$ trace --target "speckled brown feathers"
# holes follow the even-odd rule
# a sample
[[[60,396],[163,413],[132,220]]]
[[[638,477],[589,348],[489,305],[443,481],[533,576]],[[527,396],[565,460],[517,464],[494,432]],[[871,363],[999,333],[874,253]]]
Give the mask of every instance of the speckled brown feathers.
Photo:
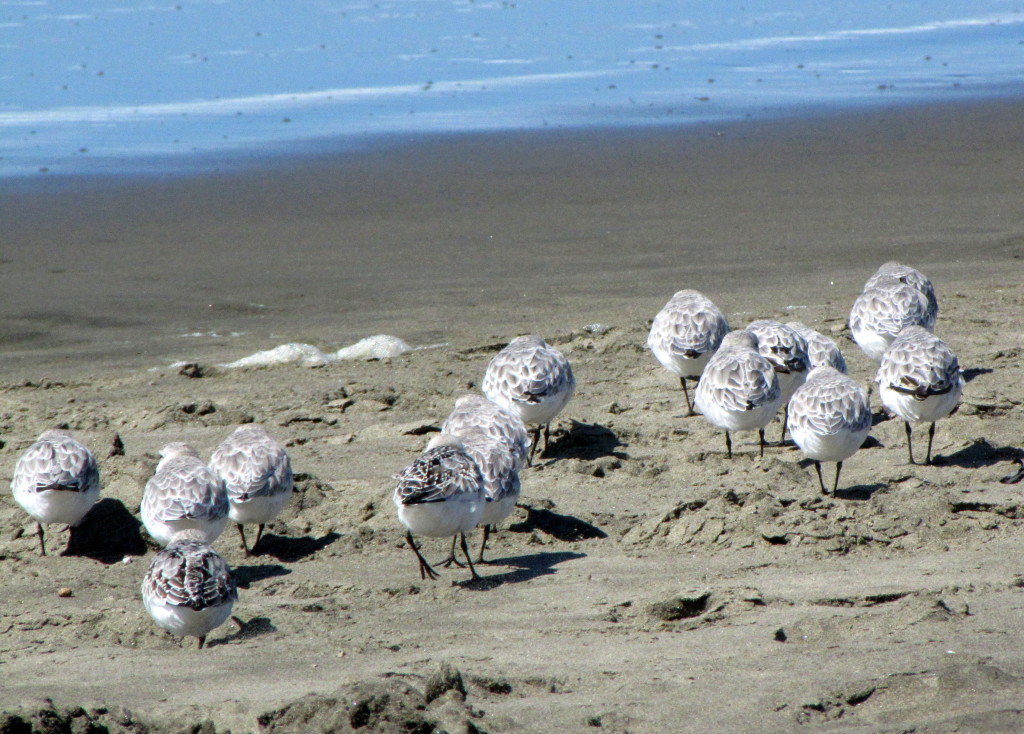
[[[143,581],[143,595],[169,605],[184,607],[198,611],[232,602],[238,599],[237,588],[226,562],[207,544],[197,540],[182,540],[173,543],[156,554]]]

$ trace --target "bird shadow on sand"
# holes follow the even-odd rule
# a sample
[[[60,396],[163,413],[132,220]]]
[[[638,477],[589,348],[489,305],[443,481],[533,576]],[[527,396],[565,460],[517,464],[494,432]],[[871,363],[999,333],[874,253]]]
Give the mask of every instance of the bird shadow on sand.
[[[975,440],[972,444],[948,455],[936,455],[932,457],[932,464],[941,466],[952,465],[964,468],[977,468],[991,466],[1000,463],[1024,459],[1024,450],[1014,447],[995,447],[983,438]]]
[[[457,582],[455,584],[469,590],[486,591],[505,584],[521,583],[540,577],[557,573],[556,565],[581,558],[587,554],[577,552],[562,551],[558,552],[549,552],[492,559],[484,564],[476,564],[481,578]],[[488,575],[487,570],[496,566],[513,566],[513,570]]]
[[[606,538],[608,534],[595,525],[571,516],[555,512],[550,509],[536,507],[526,504],[518,504],[517,507],[527,512],[527,516],[524,520],[510,524],[507,531],[519,533],[541,532],[563,542],[574,542],[584,540]]]
[[[297,562],[320,551],[340,538],[340,533],[331,532],[323,536],[316,538],[310,536],[294,537],[285,536],[268,533],[262,537],[254,557],[267,555],[284,562]]]
[[[238,587],[243,589],[249,588],[252,583],[275,577],[284,576],[290,574],[291,570],[279,564],[258,564],[254,565],[247,565],[237,566],[232,569],[232,575]]]
[[[890,420],[893,418],[884,410],[877,410],[872,413],[871,420],[871,426],[874,427]]]
[[[229,620],[236,626],[236,631],[221,638],[207,640],[205,647],[211,647],[229,644],[276,632],[277,628],[273,625],[269,618],[257,616],[247,621],[233,615]]]
[[[884,448],[886,446],[882,443],[875,437],[869,434],[859,448],[861,449]]]
[[[141,534],[141,523],[118,499],[107,497],[97,502],[74,532],[74,543],[60,555],[87,557],[108,565],[119,562],[126,556],[137,556],[146,554],[147,546]]]
[[[837,499],[855,501],[865,501],[870,500],[875,493],[886,488],[888,485],[884,483],[872,483],[838,488],[833,496]]]
[[[556,437],[537,458],[591,460],[610,456],[626,460],[629,455],[615,449],[625,445],[611,429],[599,424],[589,424],[572,420],[570,428]]]
[[[969,383],[979,376],[992,373],[995,371],[990,368],[970,368],[962,370],[962,375],[965,382]]]
[[[826,496],[839,500],[867,501],[877,492],[888,487],[886,483],[878,482],[876,483],[847,486],[840,486],[833,495],[830,489]],[[833,477],[831,462],[826,462],[822,467],[827,486],[831,487]],[[814,469],[814,460],[803,458],[797,464],[804,469]]]

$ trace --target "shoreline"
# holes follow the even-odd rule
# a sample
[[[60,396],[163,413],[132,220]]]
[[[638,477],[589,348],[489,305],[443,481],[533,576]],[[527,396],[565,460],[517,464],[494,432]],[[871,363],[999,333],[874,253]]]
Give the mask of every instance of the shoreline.
[[[1024,103],[1024,83],[961,91],[934,99],[918,96],[881,101],[855,100],[832,105],[822,102],[788,105],[701,116],[683,121],[618,123],[612,120],[601,122],[513,128],[397,131],[326,136],[265,145],[255,142],[227,151],[197,154],[198,163],[177,163],[188,156],[176,155],[105,157],[106,170],[53,171],[0,177],[0,195],[33,195],[53,193],[53,189],[83,187],[104,188],[162,182],[185,183],[211,177],[239,178],[372,158],[386,158],[411,147],[425,149],[454,146],[463,143],[551,147],[577,139],[610,142],[648,136],[682,138],[707,134],[747,134],[774,137],[785,134],[785,128],[802,129],[832,122],[844,127],[882,116],[920,117],[946,110],[1015,107]],[[242,152],[246,146],[258,155]]]
[[[403,140],[419,146],[429,146],[463,138],[521,136],[586,136],[590,133],[637,133],[664,130],[674,133],[703,127],[776,126],[818,119],[852,117],[882,111],[910,111],[938,107],[982,105],[1024,99],[1024,83],[993,83],[964,87],[955,82],[950,86],[906,91],[881,84],[873,95],[861,95],[829,101],[720,104],[711,97],[695,97],[692,110],[653,110],[642,116],[617,115],[607,111],[591,119],[585,109],[577,121],[565,120],[549,124],[536,121],[516,126],[495,124],[455,129],[399,128],[376,132],[323,132],[305,137],[257,140],[221,148],[168,151],[152,155],[114,154],[89,154],[85,148],[78,152],[79,159],[56,159],[47,164],[40,159],[37,166],[0,173],[0,184],[13,185],[29,192],[49,179],[66,180],[84,179],[99,182],[121,178],[142,180],[167,179],[192,179],[210,175],[257,175],[261,172],[323,159],[365,154],[380,154],[404,146]]]
[[[1005,272],[1005,257],[1024,224],[1012,190],[1024,161],[1024,138],[1018,124],[1024,101],[1004,100],[969,105],[943,105],[778,122],[684,128],[461,136],[367,152],[301,159],[264,171],[161,180],[66,180],[32,193],[0,190],[8,237],[0,285],[8,296],[0,313],[0,335],[13,349],[0,377],[13,378],[10,368],[44,359],[60,372],[59,352],[107,366],[158,367],[180,359],[224,362],[292,340],[338,347],[372,334],[391,333],[415,344],[458,341],[459,310],[473,308],[493,322],[493,337],[528,330],[551,331],[622,316],[639,318],[686,282],[727,299],[761,277],[795,288],[814,303],[830,297],[829,281],[850,288],[879,262],[898,256],[940,277],[958,272],[965,248],[985,247],[967,272],[983,280]],[[239,334],[244,336],[191,344],[184,334]],[[831,267],[828,282],[814,282],[819,261]],[[579,314],[566,325],[557,313]]]

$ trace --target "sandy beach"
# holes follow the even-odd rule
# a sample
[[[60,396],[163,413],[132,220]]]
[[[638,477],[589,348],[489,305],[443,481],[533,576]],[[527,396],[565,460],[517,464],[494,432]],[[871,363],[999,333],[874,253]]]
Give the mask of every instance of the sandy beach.
[[[986,101],[732,125],[423,138],[358,152],[272,162],[241,173],[131,180],[50,178],[0,185],[5,230],[0,258],[0,479],[7,486],[17,458],[46,427],[67,425],[100,459],[103,497],[82,526],[79,554],[60,556],[66,533],[49,527],[50,556],[39,557],[34,525],[5,490],[0,501],[0,731],[54,731],[793,732],[999,732],[1024,730],[1024,588],[1021,484],[1001,484],[1022,456],[1024,107],[1019,101]],[[643,347],[651,319],[677,289],[694,287],[716,301],[735,328],[758,318],[801,321],[837,340],[856,380],[867,386],[876,368],[850,339],[845,318],[865,279],[890,258],[915,266],[933,280],[941,307],[936,331],[957,353],[967,383],[959,412],[937,424],[934,466],[908,465],[902,423],[882,415],[876,393],[871,440],[845,464],[839,495],[822,497],[812,465],[793,447],[770,447],[762,460],[750,435],[740,434],[727,461],[722,436],[700,416],[688,417],[678,383]],[[478,388],[487,362],[511,337],[540,333],[571,360],[579,386],[542,457],[522,473],[522,505],[493,539],[484,582],[466,584],[466,569],[445,570],[438,582],[421,581],[391,503],[392,476],[417,456],[460,395]],[[262,422],[290,452],[298,491],[257,557],[245,558],[232,527],[215,544],[239,579],[238,626],[227,622],[200,651],[156,628],[139,601],[139,585],[153,552],[137,520],[142,491],[165,442],[188,441],[205,457],[241,422]],[[306,342],[328,351],[383,332],[429,348],[382,360],[232,370],[217,366],[287,342]],[[425,541],[428,557],[441,558],[445,542]]]

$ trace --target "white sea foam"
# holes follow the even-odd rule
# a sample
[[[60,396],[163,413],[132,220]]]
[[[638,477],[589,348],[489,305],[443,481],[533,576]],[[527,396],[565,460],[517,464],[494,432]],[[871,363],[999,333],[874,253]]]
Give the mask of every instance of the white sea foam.
[[[999,13],[979,17],[961,18],[895,27],[849,29],[812,34],[790,34],[775,36],[748,38],[718,42],[662,47],[661,50],[695,52],[724,51],[743,51],[758,50],[773,47],[791,47],[801,44],[814,44],[847,41],[865,38],[892,37],[925,34],[983,27],[1000,24],[1011,25],[1024,22],[1024,18],[1015,13]],[[648,47],[630,49],[636,51],[648,51]]]
[[[407,96],[422,96],[425,92],[423,83],[368,87],[350,87],[298,92],[271,93],[234,97],[125,105],[69,106],[46,109],[6,110],[0,113],[0,126],[67,123],[108,123],[188,115],[227,116],[278,109],[294,109],[330,103],[350,103]],[[490,77],[431,83],[429,91],[436,95],[484,89],[490,90],[595,78],[609,72],[596,71],[544,73]]]
[[[226,368],[236,368],[255,367],[285,364],[297,364],[308,367],[314,367],[323,366],[333,361],[332,356],[325,354],[319,349],[313,345],[298,343],[287,343],[269,350],[260,351],[230,363],[219,365]]]
[[[269,350],[260,351],[232,362],[218,365],[225,368],[245,368],[289,364],[295,364],[306,367],[320,367],[337,361],[365,359],[382,359],[396,356],[415,350],[435,348],[446,345],[441,344],[413,347],[398,337],[382,334],[364,338],[356,343],[332,352],[326,353],[312,345],[301,343],[287,343]]]
[[[410,351],[414,349],[400,338],[387,335],[377,335],[367,337],[352,345],[340,349],[333,355],[334,359],[341,360],[368,359],[380,359],[397,356]]]

